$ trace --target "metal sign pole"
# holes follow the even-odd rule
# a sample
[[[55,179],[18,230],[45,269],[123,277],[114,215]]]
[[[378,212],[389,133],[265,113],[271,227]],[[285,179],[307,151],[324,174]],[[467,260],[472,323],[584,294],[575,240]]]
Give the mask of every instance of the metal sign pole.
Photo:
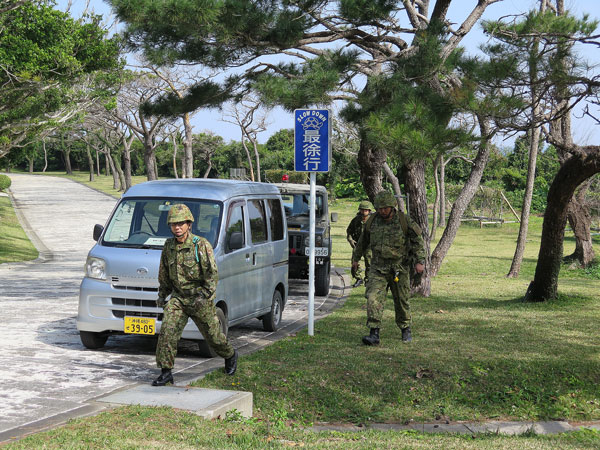
[[[309,227],[309,294],[308,299],[309,303],[308,326],[308,336],[314,336],[314,318],[315,272],[315,236],[316,220],[315,216],[316,194],[316,173],[311,171],[310,178]]]
[[[314,336],[314,306],[315,284],[315,244],[316,222],[316,172],[328,172],[331,167],[331,127],[330,112],[326,110],[319,110],[297,109],[294,113],[295,122],[294,135],[294,167],[296,172],[310,172],[309,227],[309,291],[308,336]]]

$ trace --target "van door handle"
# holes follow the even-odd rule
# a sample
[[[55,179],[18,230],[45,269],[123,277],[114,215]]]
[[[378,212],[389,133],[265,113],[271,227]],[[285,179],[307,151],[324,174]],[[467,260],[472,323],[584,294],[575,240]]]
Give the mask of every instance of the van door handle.
[[[256,253],[253,253],[253,260],[252,265],[256,265]]]

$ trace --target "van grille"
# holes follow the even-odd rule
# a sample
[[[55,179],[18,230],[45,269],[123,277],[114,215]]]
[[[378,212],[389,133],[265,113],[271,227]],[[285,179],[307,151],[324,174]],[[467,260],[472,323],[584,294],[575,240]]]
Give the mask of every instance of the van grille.
[[[123,290],[135,291],[152,292],[158,292],[158,287],[145,287],[133,286],[117,285],[113,284],[112,286],[114,289]]]
[[[112,305],[128,306],[139,307],[153,307],[153,308],[157,307],[156,300],[142,300],[138,299],[118,298],[112,297]]]
[[[162,322],[163,313],[141,311],[137,308],[157,308],[156,300],[145,300],[126,298],[119,298],[113,297],[111,300],[113,305],[118,306],[123,306],[137,309],[119,310],[113,309],[111,311],[114,316],[118,318],[122,318],[126,316],[142,317],[155,318]]]
[[[111,310],[113,315],[118,318],[123,318],[126,316],[133,317],[131,316],[138,317],[156,318],[158,321],[162,321],[163,313],[152,313],[136,311]]]

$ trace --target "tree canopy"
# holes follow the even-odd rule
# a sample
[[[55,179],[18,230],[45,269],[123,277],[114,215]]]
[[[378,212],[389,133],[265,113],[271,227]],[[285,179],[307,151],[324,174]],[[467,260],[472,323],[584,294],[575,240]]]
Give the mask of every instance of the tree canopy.
[[[0,156],[4,155],[14,146],[24,141],[28,135],[36,131],[36,127],[66,120],[74,115],[74,108],[82,97],[89,98],[99,94],[99,79],[106,80],[106,72],[94,81],[83,77],[101,71],[107,71],[119,66],[120,45],[118,37],[108,38],[106,30],[101,27],[101,16],[89,16],[81,20],[75,20],[66,13],[54,9],[54,2],[40,0],[16,3],[14,8],[0,13],[0,93]],[[67,112],[62,108],[71,108]]]

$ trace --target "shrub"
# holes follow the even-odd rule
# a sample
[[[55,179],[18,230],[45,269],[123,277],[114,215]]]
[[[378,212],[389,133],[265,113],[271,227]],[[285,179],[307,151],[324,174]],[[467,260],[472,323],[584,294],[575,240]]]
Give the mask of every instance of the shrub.
[[[9,188],[11,184],[11,179],[6,175],[0,174],[0,191],[3,191]]]

